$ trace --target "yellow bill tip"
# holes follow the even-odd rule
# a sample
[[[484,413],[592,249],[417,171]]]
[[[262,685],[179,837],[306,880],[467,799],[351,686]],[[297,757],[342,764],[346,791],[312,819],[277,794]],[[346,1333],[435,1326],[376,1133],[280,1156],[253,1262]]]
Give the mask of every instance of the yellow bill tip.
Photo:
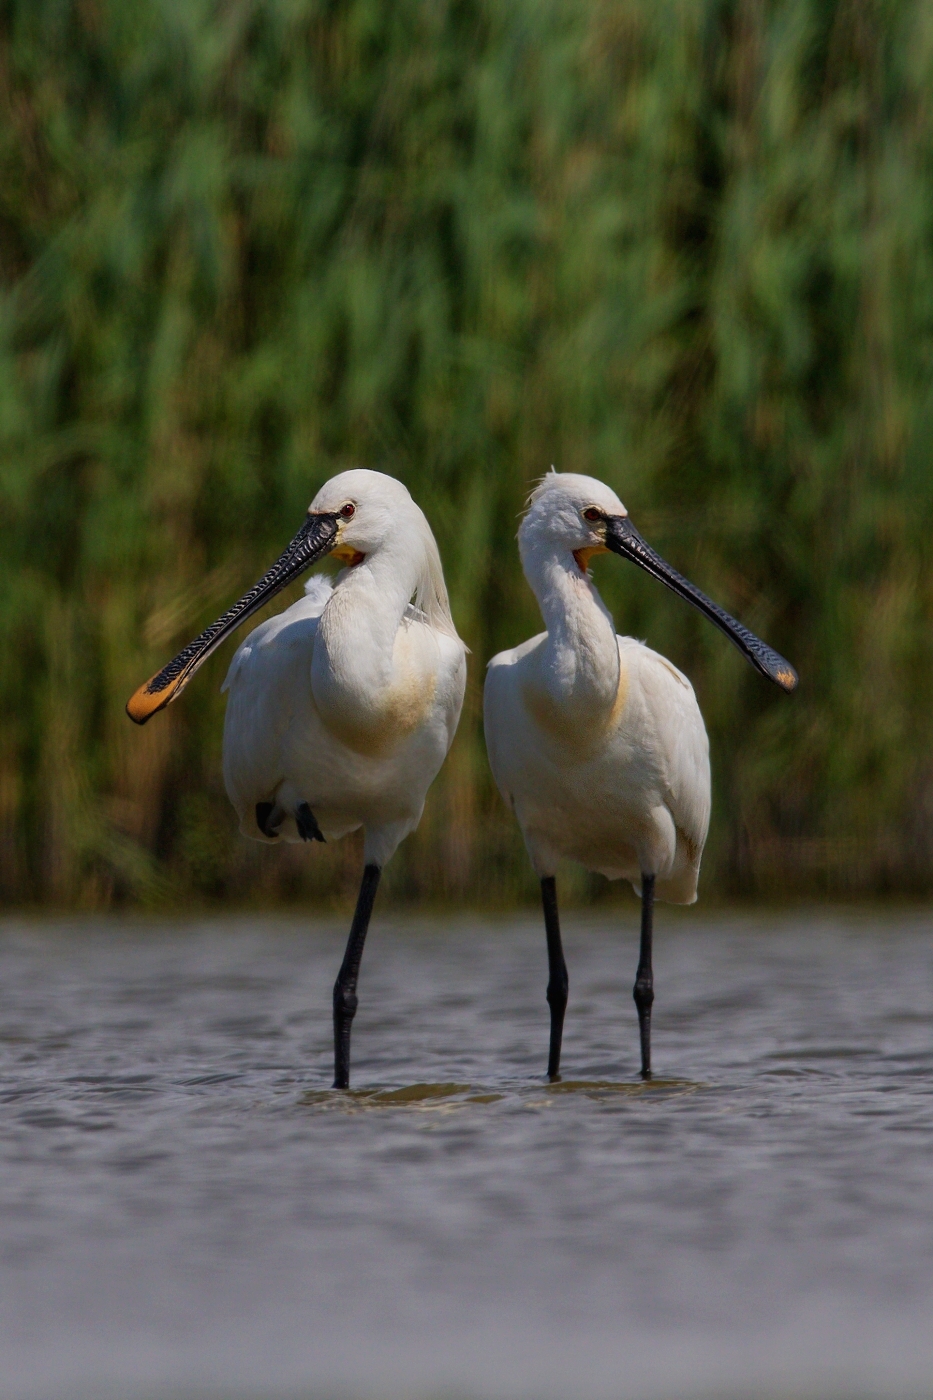
[[[144,724],[159,710],[167,706],[174,697],[178,689],[177,682],[157,691],[151,689],[152,683],[157,677],[153,676],[137,689],[126,704],[126,713],[133,722],[140,725]]]

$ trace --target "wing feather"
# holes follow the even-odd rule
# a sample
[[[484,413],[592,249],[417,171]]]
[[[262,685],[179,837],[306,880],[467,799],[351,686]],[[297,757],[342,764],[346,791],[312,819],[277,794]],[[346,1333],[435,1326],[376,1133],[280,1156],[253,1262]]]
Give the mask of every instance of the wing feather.
[[[224,779],[229,798],[244,821],[258,801],[270,800],[283,777],[284,741],[299,704],[307,722],[314,719],[304,713],[314,708],[307,705],[314,641],[320,616],[330,592],[329,583],[325,597],[322,589],[308,590],[309,594],[284,612],[267,620],[248,635],[234,657],[223,688],[229,692],[224,731]]]
[[[655,754],[660,764],[666,802],[676,825],[692,847],[701,851],[706,839],[710,814],[710,775],[708,738],[691,682],[666,658],[629,638],[619,638],[625,662],[635,668],[652,717]]]

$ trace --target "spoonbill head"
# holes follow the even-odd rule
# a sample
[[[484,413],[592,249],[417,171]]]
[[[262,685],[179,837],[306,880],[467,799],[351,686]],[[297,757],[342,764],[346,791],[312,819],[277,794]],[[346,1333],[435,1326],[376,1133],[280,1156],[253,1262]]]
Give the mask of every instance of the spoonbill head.
[[[541,886],[550,973],[547,996],[551,1009],[550,1078],[558,1077],[568,978],[561,943],[555,881],[558,860],[568,857],[612,879],[627,878],[642,898],[642,933],[634,996],[639,1018],[643,1077],[650,1077],[650,1017],[654,994],[651,957],[654,896],[677,903],[694,902],[710,810],[709,750],[702,717],[690,681],[669,661],[638,641],[616,635],[614,622],[587,570],[592,556],[611,551],[634,562],[695,607],[724,632],[759,672],[789,693],[798,681],[790,664],[671,567],[641,538],[614,490],[589,476],[551,471],[534,490],[518,534],[523,570],[538,600],[547,631],[491,660],[485,687],[485,727],[488,755],[500,792],[516,816]]]
[[[140,725],[177,698],[209,655],[254,613],[319,560],[330,554],[345,565],[333,585],[328,577],[312,576],[302,599],[254,629],[235,653],[224,686],[228,696],[224,735],[224,781],[245,835],[265,842],[327,840],[364,828],[364,872],[347,950],[334,991],[335,1088],[349,1085],[350,1037],[362,951],[381,872],[401,841],[419,822],[426,795],[452,742],[461,710],[466,678],[465,651],[452,620],[438,549],[427,520],[402,483],[380,472],[358,469],[340,473],[320,488],[293,540],[260,581],[132,696],[126,710]]]

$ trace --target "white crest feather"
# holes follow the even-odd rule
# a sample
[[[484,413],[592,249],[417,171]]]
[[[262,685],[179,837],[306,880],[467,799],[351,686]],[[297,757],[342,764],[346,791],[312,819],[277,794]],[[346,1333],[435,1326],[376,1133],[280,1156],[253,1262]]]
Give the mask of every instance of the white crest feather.
[[[424,615],[429,625],[456,640],[460,641],[451,613],[449,599],[437,544],[426,518],[420,510],[416,507],[423,551],[423,561],[413,598],[414,607]]]

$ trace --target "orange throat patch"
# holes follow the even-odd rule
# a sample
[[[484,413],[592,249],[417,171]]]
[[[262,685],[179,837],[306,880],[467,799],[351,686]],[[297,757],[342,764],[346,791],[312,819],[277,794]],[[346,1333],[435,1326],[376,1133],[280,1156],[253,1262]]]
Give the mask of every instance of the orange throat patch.
[[[366,556],[362,553],[351,548],[351,547],[339,545],[330,552],[332,558],[336,558],[347,566],[352,568],[362,563]]]
[[[586,547],[573,551],[574,558],[582,574],[587,575],[590,560],[593,556],[610,552],[605,545]]]

